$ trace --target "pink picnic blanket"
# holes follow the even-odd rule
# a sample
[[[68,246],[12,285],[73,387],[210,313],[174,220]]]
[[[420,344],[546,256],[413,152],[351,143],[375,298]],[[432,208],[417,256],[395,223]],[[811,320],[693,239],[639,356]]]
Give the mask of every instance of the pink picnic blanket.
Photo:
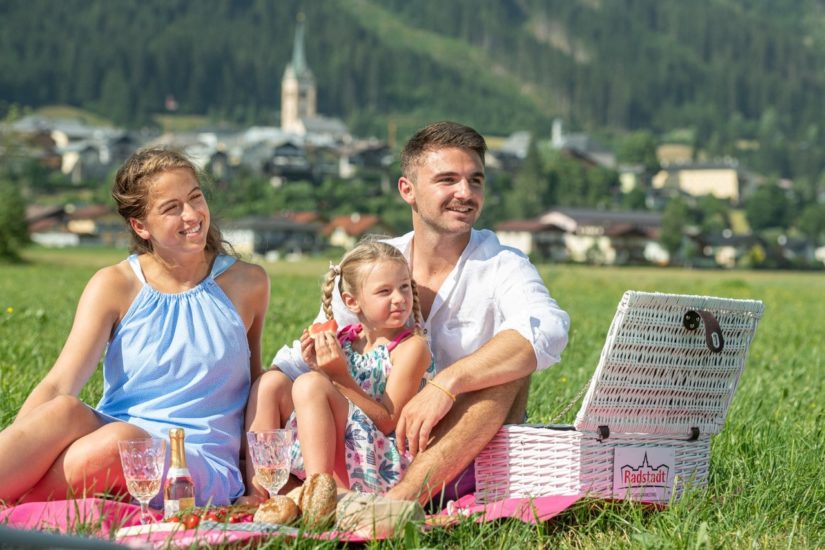
[[[351,533],[332,531],[320,533],[307,533],[288,526],[276,526],[271,530],[255,530],[255,524],[231,524],[215,526],[202,525],[194,529],[178,529],[172,532],[164,531],[116,536],[116,531],[121,528],[139,525],[139,507],[133,504],[94,498],[72,500],[28,503],[0,510],[0,525],[17,529],[47,531],[66,534],[81,532],[103,539],[130,545],[148,543],[152,546],[161,548],[212,545],[246,544],[275,536],[299,537],[304,536],[327,540],[336,540],[350,542],[365,542],[371,540]],[[486,505],[477,504],[473,495],[468,495],[448,505],[443,511],[427,517],[425,529],[450,526],[468,517],[480,522],[504,518],[514,518],[531,523],[546,521],[557,515],[579,500],[580,496],[557,496],[507,499]],[[161,522],[161,513],[153,512],[155,519]]]

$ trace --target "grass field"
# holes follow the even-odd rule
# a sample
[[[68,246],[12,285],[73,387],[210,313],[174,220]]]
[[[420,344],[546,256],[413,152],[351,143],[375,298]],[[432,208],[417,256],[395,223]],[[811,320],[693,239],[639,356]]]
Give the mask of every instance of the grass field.
[[[479,525],[469,522],[423,534],[411,532],[402,541],[382,543],[388,547],[601,548],[825,548],[825,385],[822,380],[825,345],[825,313],[821,304],[825,293],[825,275],[804,273],[698,271],[644,268],[602,268],[571,266],[541,266],[541,272],[553,295],[572,317],[571,339],[561,364],[534,376],[528,411],[531,422],[572,422],[579,404],[559,416],[594,372],[607,329],[623,292],[629,289],[761,299],[767,306],[725,428],[713,441],[711,469],[708,489],[691,493],[666,510],[653,512],[628,503],[581,502],[554,520],[534,527],[512,520]],[[85,283],[95,269],[123,258],[123,251],[82,250],[64,251],[34,249],[27,251],[25,264],[0,266],[0,427],[10,423],[29,391],[50,368],[72,323],[74,308]],[[272,296],[264,341],[264,361],[268,361],[282,344],[292,339],[317,311],[319,279],[326,267],[325,259],[298,263],[264,264],[272,279]],[[90,403],[96,403],[102,387],[99,372],[80,394]]]

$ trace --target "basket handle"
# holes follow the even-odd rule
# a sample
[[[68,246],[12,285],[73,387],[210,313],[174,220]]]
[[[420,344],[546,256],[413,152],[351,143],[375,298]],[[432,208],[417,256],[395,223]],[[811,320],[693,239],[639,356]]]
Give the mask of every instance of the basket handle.
[[[722,351],[724,347],[724,340],[720,326],[713,314],[709,311],[703,310],[690,310],[685,313],[683,320],[684,327],[689,330],[696,330],[699,326],[700,318],[705,329],[705,339],[707,347],[711,352],[718,353]]]

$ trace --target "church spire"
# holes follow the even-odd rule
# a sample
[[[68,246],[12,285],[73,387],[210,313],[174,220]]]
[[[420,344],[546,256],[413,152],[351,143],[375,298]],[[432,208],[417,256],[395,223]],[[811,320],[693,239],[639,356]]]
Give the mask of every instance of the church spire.
[[[291,65],[297,77],[301,77],[306,73],[310,72],[306,60],[304,46],[304,22],[305,18],[303,13],[299,12],[297,16],[297,21],[293,47],[293,53]]]
[[[303,126],[302,120],[316,116],[316,104],[317,96],[314,76],[308,66],[305,55],[304,44],[304,13],[299,13],[296,19],[296,27],[291,61],[287,64],[282,78],[281,89],[281,127],[288,132],[301,133]]]

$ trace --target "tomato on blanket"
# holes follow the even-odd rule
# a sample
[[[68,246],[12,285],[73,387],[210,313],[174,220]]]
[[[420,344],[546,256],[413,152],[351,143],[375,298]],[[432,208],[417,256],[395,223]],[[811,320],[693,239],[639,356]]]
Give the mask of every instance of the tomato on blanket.
[[[201,518],[197,514],[189,512],[190,513],[184,513],[167,518],[163,521],[169,522],[180,523],[183,525],[185,529],[192,529],[198,526],[200,522]]]
[[[334,318],[322,323],[315,323],[311,325],[308,329],[309,335],[315,335],[328,330],[332,332],[337,335],[338,327],[337,323]]]
[[[178,522],[183,524],[186,529],[191,529],[199,526],[201,521],[209,521],[221,523],[236,523],[249,522],[253,521],[253,514],[257,507],[248,505],[232,505],[228,506],[220,506],[191,509],[180,513],[165,520],[169,522]]]

